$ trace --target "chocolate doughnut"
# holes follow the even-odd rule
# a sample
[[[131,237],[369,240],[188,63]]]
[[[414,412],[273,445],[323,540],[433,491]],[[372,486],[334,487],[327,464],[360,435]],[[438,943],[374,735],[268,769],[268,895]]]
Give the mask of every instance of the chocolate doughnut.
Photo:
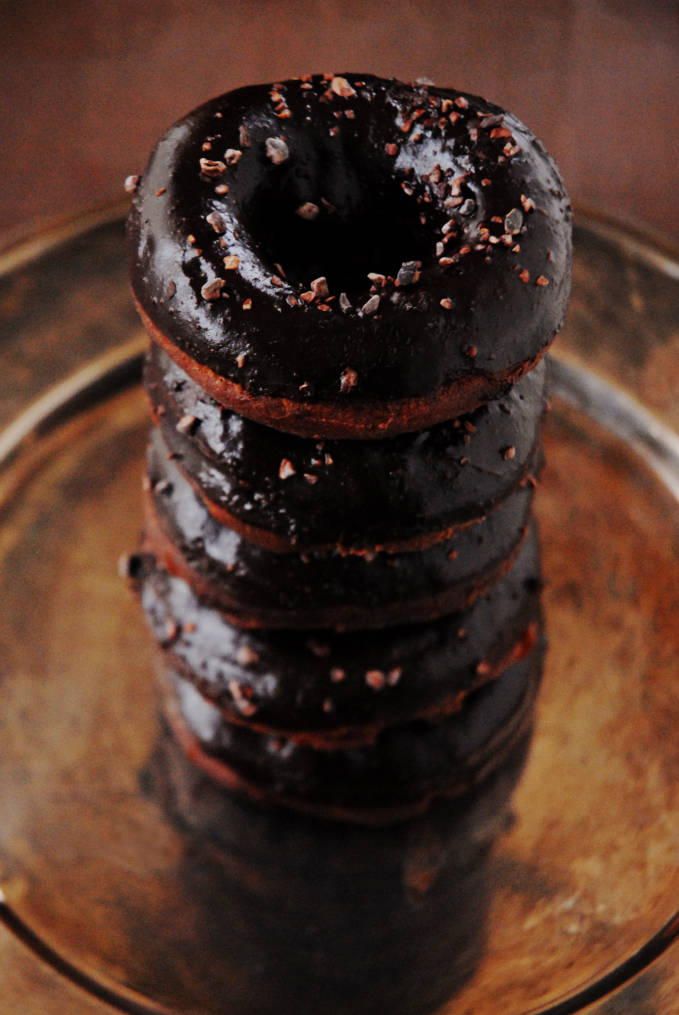
[[[546,362],[522,378],[509,392],[464,417],[437,425],[423,432],[370,441],[325,440],[321,442],[284,434],[246,419],[219,406],[158,348],[152,348],[145,366],[145,384],[160,431],[181,470],[200,493],[213,517],[259,545],[272,550],[309,549],[418,549],[450,536],[456,528],[478,519],[499,503],[526,475],[539,442],[544,406]]]
[[[262,549],[216,521],[168,455],[157,429],[152,432],[148,457],[149,492],[145,528],[145,546],[172,573],[184,578],[207,605],[220,607],[234,624],[245,627],[340,628],[375,628],[389,624],[430,619],[462,609],[507,571],[526,534],[534,492],[533,483],[522,484],[484,519],[459,531],[452,537],[419,551],[394,553],[383,551],[367,555],[343,555],[337,551],[321,553],[278,553]]]
[[[406,819],[424,811],[436,797],[457,797],[493,772],[532,726],[534,701],[540,681],[543,649],[539,643],[526,657],[509,667],[501,676],[472,694],[462,711],[438,721],[418,720],[382,730],[375,742],[364,746],[313,748],[225,721],[219,710],[200,695],[193,684],[176,674],[166,672],[160,677],[168,686],[164,707],[176,735],[191,758],[208,769],[212,776],[233,790],[335,819],[379,823]]]
[[[558,170],[540,143],[516,117],[478,97],[431,86],[411,86],[366,75],[319,75],[271,86],[243,87],[204,104],[169,129],[157,145],[133,199],[128,229],[131,276],[138,307],[151,336],[211,397],[244,416],[302,436],[367,438],[420,429],[467,412],[503,391],[540,360],[562,323],[569,291],[570,207]]]
[[[536,532],[531,531],[509,573],[465,611],[425,624],[346,633],[327,631],[245,631],[231,626],[218,611],[201,605],[185,582],[158,569],[151,557],[141,561],[135,583],[148,622],[169,667],[186,678],[229,719],[269,733],[280,733],[299,743],[367,743],[385,726],[417,718],[432,718],[460,710],[468,694],[495,677],[532,648],[540,623],[540,566]]]

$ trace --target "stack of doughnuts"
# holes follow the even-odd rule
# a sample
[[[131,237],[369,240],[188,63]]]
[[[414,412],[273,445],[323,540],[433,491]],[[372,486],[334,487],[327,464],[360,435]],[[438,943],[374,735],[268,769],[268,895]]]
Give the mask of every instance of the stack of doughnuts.
[[[158,143],[143,177],[128,180],[133,199],[128,231],[132,283],[139,311],[151,338],[144,379],[154,418],[147,459],[145,542],[132,570],[159,652],[165,716],[185,752],[218,782],[254,798],[360,823],[385,823],[421,813],[438,797],[458,797],[526,748],[542,666],[539,548],[531,511],[540,467],[547,350],[563,320],[570,284],[570,206],[557,169],[538,141],[515,117],[477,97],[424,84],[410,85],[363,75],[321,75],[233,91],[198,108],[170,129]]]

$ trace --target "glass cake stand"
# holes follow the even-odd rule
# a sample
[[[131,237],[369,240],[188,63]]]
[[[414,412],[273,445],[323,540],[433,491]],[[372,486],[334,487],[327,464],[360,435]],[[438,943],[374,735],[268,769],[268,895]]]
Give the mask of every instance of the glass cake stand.
[[[286,826],[265,876],[256,866],[261,836],[273,836],[271,818],[234,804],[238,841],[230,852],[194,828],[192,799],[209,811],[200,787],[185,795],[183,821],[160,790],[163,770],[150,645],[140,612],[117,573],[117,559],[137,545],[140,527],[140,482],[148,413],[138,380],[144,340],[128,292],[122,242],[122,209],[115,208],[5,253],[0,262],[0,702],[0,1014],[124,1012],[246,1015],[333,1010],[302,982],[321,983],[325,918],[338,900],[330,885],[319,889],[328,909],[315,913],[283,963],[270,954],[287,934],[278,891],[297,842],[313,854],[314,828]],[[679,262],[672,252],[594,217],[580,215],[576,232],[574,290],[568,321],[554,357],[554,396],[545,439],[548,465],[538,496],[546,581],[545,608],[550,645],[530,758],[513,798],[512,818],[499,829],[475,891],[478,905],[460,913],[458,937],[436,939],[438,971],[424,962],[421,942],[412,941],[411,992],[453,967],[466,934],[476,942],[474,957],[438,1008],[447,1015],[595,1012],[658,1015],[679,1008],[679,745]],[[376,975],[380,956],[365,956],[365,934],[358,934],[364,954],[339,953],[331,976]],[[325,840],[328,879],[338,875]],[[318,954],[299,954],[313,940],[320,941]]]

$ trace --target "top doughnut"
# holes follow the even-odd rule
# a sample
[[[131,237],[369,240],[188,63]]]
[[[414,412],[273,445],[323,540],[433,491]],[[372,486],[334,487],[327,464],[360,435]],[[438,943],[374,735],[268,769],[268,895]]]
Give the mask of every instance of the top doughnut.
[[[471,410],[509,385],[540,359],[562,324],[570,288],[571,210],[559,172],[539,141],[516,117],[478,97],[427,85],[408,85],[367,75],[319,75],[238,89],[204,104],[169,129],[156,146],[144,176],[137,181],[127,230],[132,284],[141,315],[153,339],[217,401],[247,417],[300,436],[366,438],[416,430]]]

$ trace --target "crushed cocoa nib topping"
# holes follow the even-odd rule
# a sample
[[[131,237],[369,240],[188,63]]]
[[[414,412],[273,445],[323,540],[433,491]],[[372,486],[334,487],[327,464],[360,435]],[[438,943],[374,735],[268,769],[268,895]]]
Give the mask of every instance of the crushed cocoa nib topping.
[[[440,300],[440,305],[443,309],[448,310],[452,310],[453,306],[453,302],[451,298],[445,297]]]
[[[356,95],[356,91],[345,77],[335,76],[331,79],[330,88],[333,93],[343,98],[350,98]]]
[[[199,162],[201,174],[206,177],[211,178],[218,178],[225,172],[226,166],[224,162],[217,160],[212,160],[205,158],[200,158]]]
[[[296,471],[292,463],[289,459],[285,458],[281,460],[279,467],[278,475],[281,480],[284,480],[296,474]]]
[[[225,284],[225,280],[217,278],[212,281],[205,284],[201,289],[201,295],[204,299],[209,301],[218,299]]]
[[[225,233],[227,228],[225,219],[218,211],[211,211],[206,217],[207,222],[218,235],[221,235]]]
[[[353,389],[356,385],[358,380],[358,374],[356,370],[350,367],[346,367],[340,377],[340,391],[343,393],[347,393]]]
[[[512,135],[510,130],[504,126],[492,128],[490,134],[490,138],[494,140],[501,139],[512,139]]]
[[[392,687],[396,685],[399,681],[402,675],[402,667],[398,666],[389,670],[386,675],[386,683]]]
[[[526,285],[530,280],[530,274],[527,269],[523,269],[519,274],[519,279]]]
[[[484,129],[492,128],[502,126],[503,122],[503,116],[496,114],[482,114],[480,117],[480,126]]]
[[[368,670],[365,674],[365,681],[368,686],[377,691],[383,689],[386,682],[385,674],[379,670]]]
[[[232,166],[236,165],[242,156],[242,150],[230,148],[225,151],[224,160],[228,166]]]
[[[366,316],[372,315],[378,310],[380,303],[380,296],[376,294],[368,299],[363,305],[361,309],[361,313]]]
[[[520,198],[521,204],[524,211],[527,212],[534,210],[535,206],[534,202],[529,198],[526,195],[522,194]]]
[[[322,276],[313,280],[310,284],[310,288],[313,294],[314,298],[322,299],[329,296],[329,291],[326,278]]]
[[[246,667],[256,664],[259,660],[259,655],[248,644],[241,644],[237,650],[236,655],[236,660],[239,665]]]
[[[242,305],[242,309],[246,311],[248,311],[252,309],[253,302],[251,298],[247,298],[243,301]]]
[[[235,358],[238,369],[240,369],[243,367],[245,360],[247,354],[244,352],[240,352]]]
[[[339,297],[339,305],[342,312],[346,312],[352,309],[352,305],[346,293],[342,292]]]
[[[541,275],[536,278],[536,282],[535,284],[539,286],[544,287],[549,285],[549,280],[545,275]]]
[[[250,141],[249,133],[247,125],[241,124],[238,129],[239,141],[241,148],[245,148],[250,147],[251,142]]]
[[[515,458],[516,454],[516,449],[514,445],[510,445],[502,449],[502,455],[504,460],[511,460]]]
[[[163,645],[166,646],[178,638],[181,628],[173,618],[167,617],[164,622],[164,636]]]
[[[334,705],[331,699],[324,699],[322,706],[325,713],[329,713],[334,711]]]
[[[394,157],[399,153],[399,148],[398,144],[394,143],[387,143],[385,146],[385,150],[388,155]]]
[[[416,261],[410,261],[402,263],[395,280],[398,286],[407,286],[416,283],[420,277],[420,262]]]
[[[283,138],[279,137],[271,137],[266,139],[265,144],[265,149],[266,155],[274,165],[278,165],[289,159],[289,149],[287,144]]]
[[[233,701],[238,711],[243,715],[247,717],[253,715],[257,710],[255,705],[248,697],[248,692],[251,694],[250,688],[244,687],[237,681],[233,680],[228,683],[228,688],[232,696]]]
[[[318,476],[310,473],[303,473],[305,481],[311,485],[315,485],[318,481]]]
[[[141,180],[141,176],[137,174],[135,175],[128,175],[124,181],[124,189],[127,194],[135,194]]]
[[[346,677],[346,673],[344,669],[337,667],[333,667],[330,671],[330,680],[334,683],[338,683],[343,681]]]
[[[184,414],[176,424],[176,430],[181,433],[189,435],[195,431],[198,425],[199,421],[195,415],[189,414]]]
[[[305,202],[297,208],[295,213],[301,218],[308,221],[314,220],[318,215],[320,211],[319,207],[312,202]]]
[[[226,270],[237,270],[240,263],[238,255],[226,255],[223,259],[223,263]]]
[[[220,195],[224,195],[228,193],[229,189],[227,184],[222,183],[217,185],[214,189],[216,194]]]
[[[506,233],[511,235],[519,233],[523,225],[523,214],[518,208],[513,208],[504,216],[504,229]]]

